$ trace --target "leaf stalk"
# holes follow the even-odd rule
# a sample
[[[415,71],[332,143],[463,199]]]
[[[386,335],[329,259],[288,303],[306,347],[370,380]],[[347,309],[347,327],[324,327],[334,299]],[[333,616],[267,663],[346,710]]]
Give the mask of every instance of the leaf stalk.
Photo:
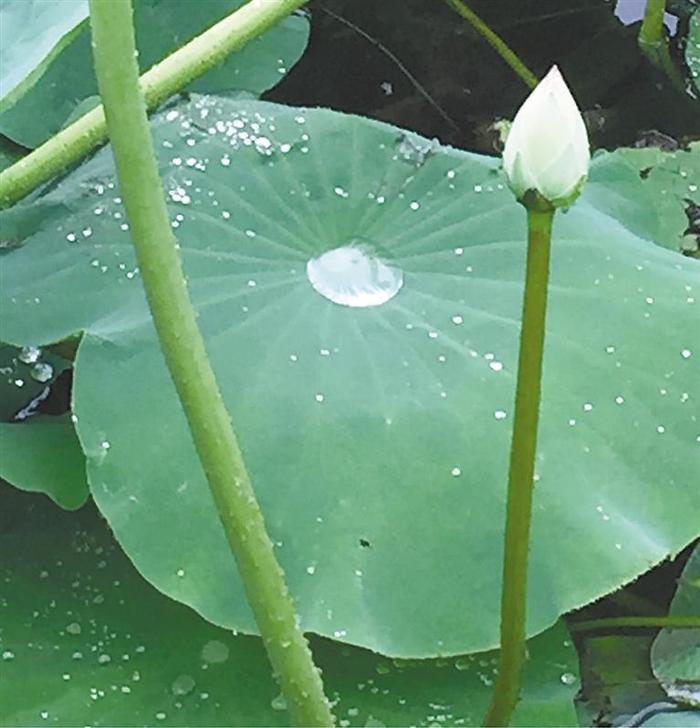
[[[130,0],[90,0],[95,68],[116,163],[119,184],[146,293],[163,354],[189,424],[193,440],[265,646],[296,726],[333,726],[333,719],[320,677],[298,622],[282,569],[278,564],[230,419],[219,390],[189,296],[169,218],[150,134],[143,90],[139,80]]]
[[[675,629],[700,629],[700,616],[670,615],[666,616],[628,616],[603,618],[570,623],[569,628],[571,632],[585,632],[612,629],[623,629],[627,628],[642,629],[658,629],[662,628]]]
[[[686,94],[686,85],[681,73],[671,57],[664,27],[664,17],[666,10],[666,0],[647,0],[645,14],[638,35],[638,45],[641,51],[653,65],[666,75],[673,87],[682,94]]]
[[[490,706],[485,719],[485,726],[508,726],[519,697],[526,650],[526,609],[529,542],[539,413],[552,225],[555,210],[528,209],[528,246],[513,430],[508,484],[501,605],[500,645],[498,674]]]

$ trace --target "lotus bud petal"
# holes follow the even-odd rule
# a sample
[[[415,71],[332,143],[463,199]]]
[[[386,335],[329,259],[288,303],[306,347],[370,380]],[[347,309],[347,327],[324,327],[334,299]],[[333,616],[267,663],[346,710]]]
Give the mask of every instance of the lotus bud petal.
[[[588,174],[590,159],[589,143],[585,124],[575,101],[558,68],[554,65],[545,77],[530,94],[518,111],[506,139],[503,155],[503,164],[509,185],[519,201],[528,206],[564,207],[573,203],[579,194]]]

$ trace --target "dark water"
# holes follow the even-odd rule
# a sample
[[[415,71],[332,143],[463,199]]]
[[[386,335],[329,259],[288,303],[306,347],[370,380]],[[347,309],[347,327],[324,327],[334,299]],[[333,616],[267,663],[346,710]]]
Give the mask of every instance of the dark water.
[[[283,103],[326,106],[384,120],[464,148],[492,152],[494,136],[489,127],[497,117],[511,118],[528,91],[524,84],[479,35],[442,0],[325,0],[311,3],[312,33],[308,51],[293,71],[268,97]],[[679,94],[641,55],[635,41],[646,0],[470,0],[471,7],[502,36],[535,73],[542,76],[554,62],[561,67],[588,119],[594,146],[633,145],[647,130],[657,130],[676,138],[685,139],[700,136],[700,101]],[[670,1],[666,26],[676,34],[671,40],[671,51],[682,68],[682,46],[690,13],[698,0]]]

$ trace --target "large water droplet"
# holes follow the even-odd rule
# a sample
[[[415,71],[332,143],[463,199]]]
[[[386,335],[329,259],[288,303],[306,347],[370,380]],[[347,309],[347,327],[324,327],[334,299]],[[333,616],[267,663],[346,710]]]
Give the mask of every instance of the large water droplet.
[[[382,305],[395,296],[403,285],[403,274],[401,270],[380,260],[369,245],[354,241],[349,245],[336,248],[308,261],[306,269],[308,279],[315,290],[329,300],[340,305],[352,307],[368,307]]]

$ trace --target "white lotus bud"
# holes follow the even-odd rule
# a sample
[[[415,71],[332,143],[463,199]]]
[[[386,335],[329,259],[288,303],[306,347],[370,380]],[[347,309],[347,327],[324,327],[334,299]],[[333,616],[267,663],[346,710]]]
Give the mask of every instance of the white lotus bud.
[[[503,155],[503,163],[510,187],[520,201],[529,206],[536,205],[537,198],[545,198],[540,203],[560,207],[570,205],[578,196],[587,176],[590,160],[589,142],[584,121],[573,97],[558,68],[554,65],[546,76],[536,87],[518,110],[506,140]]]

